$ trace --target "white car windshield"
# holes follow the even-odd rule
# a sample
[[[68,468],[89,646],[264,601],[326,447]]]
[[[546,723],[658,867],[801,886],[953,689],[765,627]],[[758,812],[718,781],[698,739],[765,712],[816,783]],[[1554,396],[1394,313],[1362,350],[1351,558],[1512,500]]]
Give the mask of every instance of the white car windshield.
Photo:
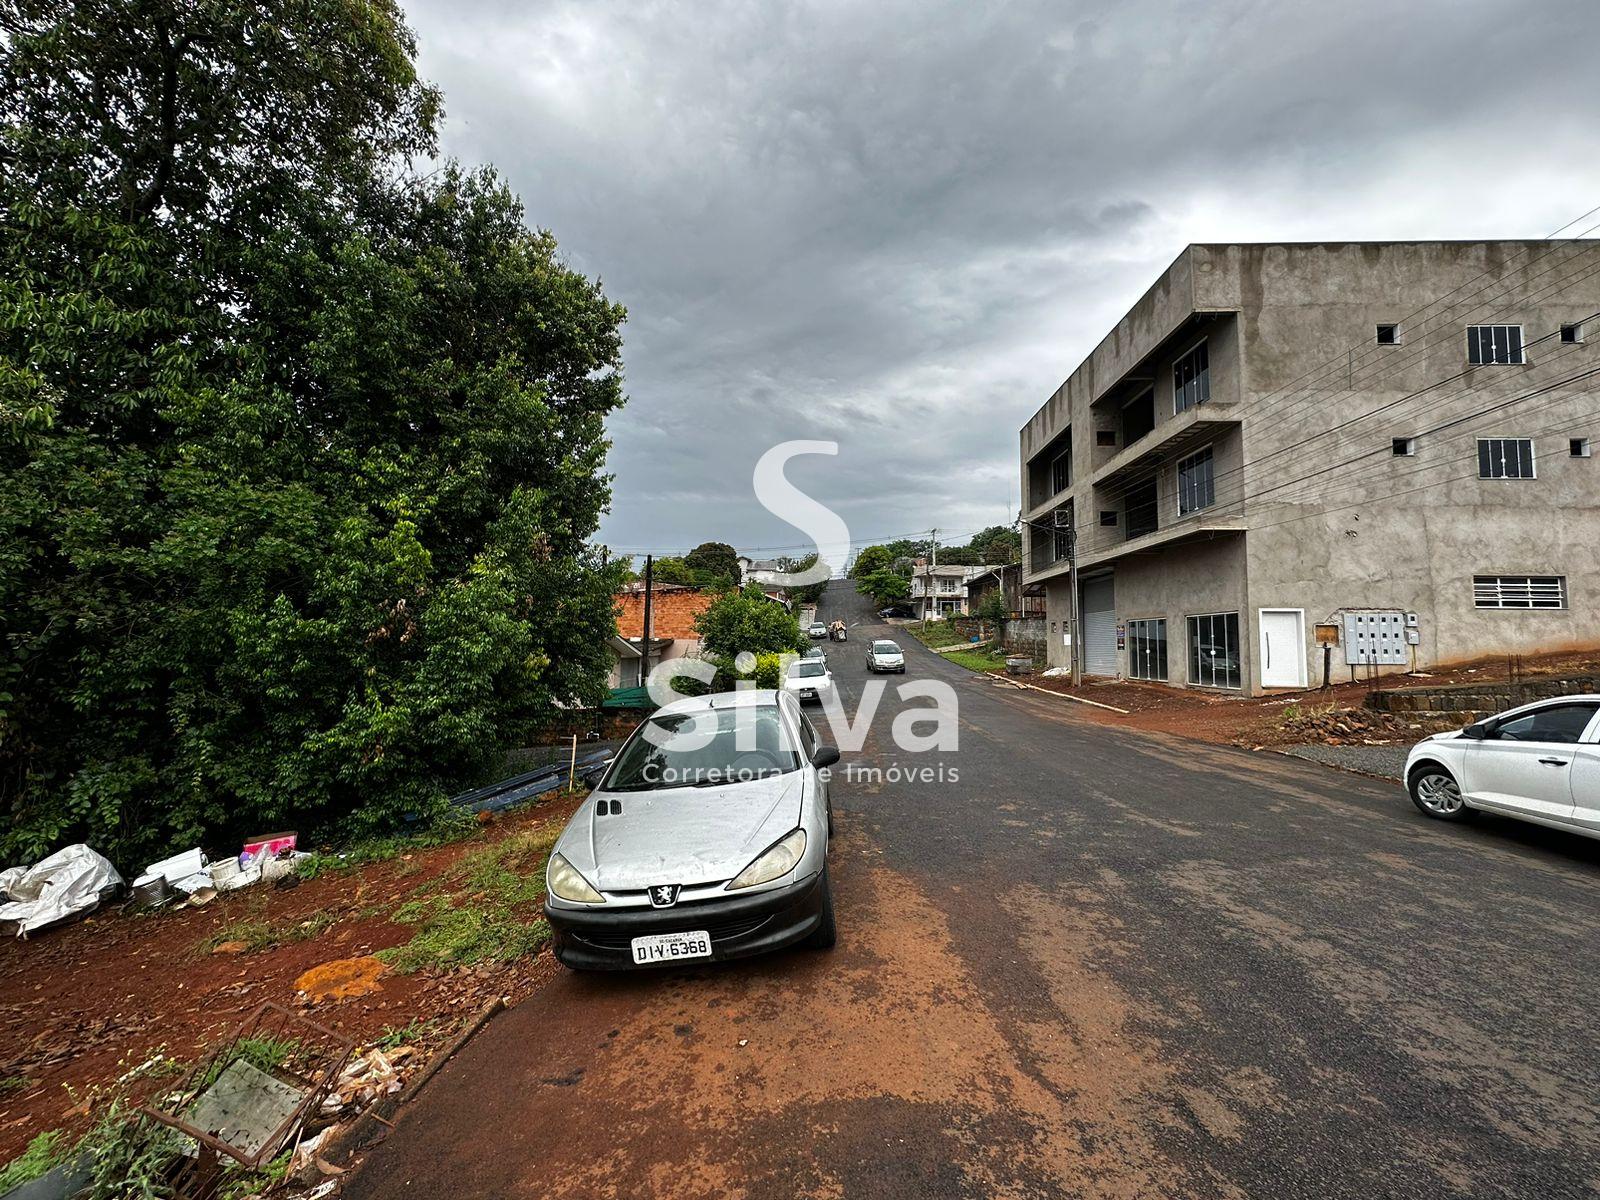
[[[873,644],[873,654],[897,654],[901,653],[900,648],[897,644],[887,641],[878,641]]]
[[[704,787],[750,780],[797,770],[802,761],[775,705],[741,705],[720,708],[658,714],[646,721],[623,748],[602,786],[605,791],[639,791],[686,787]]]
[[[792,674],[796,677],[810,678],[824,675],[826,670],[825,664],[818,661],[802,661],[795,664]]]

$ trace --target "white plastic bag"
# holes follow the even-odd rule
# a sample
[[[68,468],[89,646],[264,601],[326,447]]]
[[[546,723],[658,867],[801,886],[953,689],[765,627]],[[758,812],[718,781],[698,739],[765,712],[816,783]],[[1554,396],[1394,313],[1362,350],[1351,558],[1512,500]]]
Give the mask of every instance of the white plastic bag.
[[[0,874],[0,891],[7,902],[0,905],[0,929],[20,937],[95,908],[105,898],[121,888],[124,880],[109,861],[85,845],[79,844],[64,848],[29,868],[12,868]]]

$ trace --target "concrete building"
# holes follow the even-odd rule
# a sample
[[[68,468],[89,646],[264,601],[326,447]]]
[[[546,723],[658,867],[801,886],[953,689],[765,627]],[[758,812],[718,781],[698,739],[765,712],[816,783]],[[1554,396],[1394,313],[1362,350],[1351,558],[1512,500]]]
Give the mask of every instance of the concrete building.
[[[1600,642],[1600,463],[1589,455],[1600,421],[1600,339],[1600,241],[1190,245],[1020,431],[1026,582],[1044,584],[1050,663],[1067,666],[1076,652],[1086,673],[1255,692],[1318,685],[1328,644],[1334,679],[1505,653],[1527,653]],[[1068,557],[1076,545],[1081,633],[1072,647]]]

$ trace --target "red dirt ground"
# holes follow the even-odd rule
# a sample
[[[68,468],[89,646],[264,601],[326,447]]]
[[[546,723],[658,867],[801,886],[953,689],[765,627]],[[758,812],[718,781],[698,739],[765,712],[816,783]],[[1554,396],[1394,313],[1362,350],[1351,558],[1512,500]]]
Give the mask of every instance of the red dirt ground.
[[[569,796],[496,821],[467,840],[346,871],[333,871],[284,891],[265,884],[220,896],[204,908],[140,914],[103,910],[76,924],[0,946],[0,1164],[10,1160],[34,1135],[57,1127],[77,1132],[89,1122],[85,1096],[160,1051],[185,1062],[195,1060],[264,1000],[296,1005],[296,980],[309,969],[334,960],[355,958],[408,941],[414,930],[386,919],[397,906],[467,852],[547,822],[564,822],[578,801]],[[439,974],[385,974],[372,995],[318,1004],[308,1010],[315,1019],[360,1041],[416,1023],[438,1021],[441,1040],[494,995],[518,998],[536,986],[551,961],[548,954],[507,967],[483,967]],[[201,946],[234,920],[260,917],[281,928],[323,913],[335,913],[336,921],[316,937],[245,954],[207,953]]]

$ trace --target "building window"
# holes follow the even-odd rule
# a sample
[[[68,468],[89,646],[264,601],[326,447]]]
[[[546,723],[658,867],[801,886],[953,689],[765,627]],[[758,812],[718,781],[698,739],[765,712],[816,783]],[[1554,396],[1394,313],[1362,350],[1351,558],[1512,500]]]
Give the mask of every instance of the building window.
[[[1530,479],[1535,477],[1534,457],[1532,440],[1527,438],[1481,438],[1477,440],[1478,454],[1478,478],[1483,479]]]
[[[1118,513],[1114,510],[1102,510],[1099,514],[1099,524],[1103,527],[1115,527],[1118,523]]]
[[[1189,683],[1208,687],[1237,688],[1241,687],[1241,667],[1238,612],[1188,617]]]
[[[1055,561],[1062,561],[1072,558],[1073,528],[1069,525],[1057,525],[1053,531],[1053,555]]]
[[[1468,361],[1474,365],[1516,365],[1525,363],[1522,336],[1522,327],[1518,325],[1476,325],[1467,327]]]
[[[1587,458],[1591,456],[1591,447],[1589,438],[1574,438],[1569,440],[1569,449],[1572,457]]]
[[[1582,324],[1572,323],[1574,324],[1563,324],[1560,329],[1560,342],[1564,344],[1576,344],[1582,342]]]
[[[1208,507],[1215,503],[1214,482],[1213,449],[1208,446],[1200,451],[1179,461],[1177,466],[1178,478],[1178,505],[1180,515],[1185,515]]]
[[[1416,440],[1412,438],[1392,438],[1392,454],[1397,457],[1408,457],[1415,456],[1416,450]]]
[[[1128,673],[1130,678],[1164,681],[1168,679],[1167,635],[1165,619],[1132,620],[1128,624],[1129,665]]]
[[[1071,453],[1069,449],[1054,459],[1051,465],[1051,477],[1052,495],[1067,491],[1071,483]]]
[[[1399,345],[1399,325],[1392,324],[1377,324],[1376,329],[1376,342],[1380,345]]]
[[[1203,342],[1175,362],[1173,370],[1174,392],[1174,413],[1180,413],[1209,401],[1209,363],[1206,343]]]
[[[1117,445],[1116,431],[1111,429],[1096,430],[1096,445],[1102,447],[1113,447]]]
[[[1474,605],[1480,609],[1564,609],[1566,605],[1566,578],[1561,576],[1486,575],[1474,577]]]

